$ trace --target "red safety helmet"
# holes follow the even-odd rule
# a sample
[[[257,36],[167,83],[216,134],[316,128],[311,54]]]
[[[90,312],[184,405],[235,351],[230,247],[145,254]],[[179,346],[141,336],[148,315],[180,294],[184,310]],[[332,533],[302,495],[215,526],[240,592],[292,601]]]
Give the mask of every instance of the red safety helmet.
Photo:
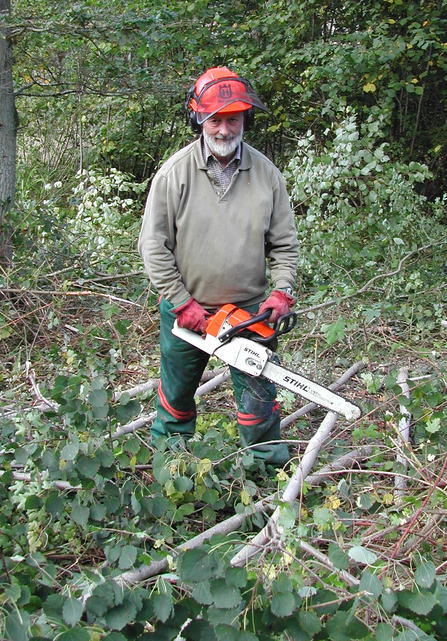
[[[217,112],[229,112],[248,111],[252,121],[255,107],[268,111],[266,107],[255,93],[250,83],[225,67],[215,67],[209,69],[202,75],[198,79],[188,93],[186,104],[192,128],[196,132],[200,131],[202,123]]]

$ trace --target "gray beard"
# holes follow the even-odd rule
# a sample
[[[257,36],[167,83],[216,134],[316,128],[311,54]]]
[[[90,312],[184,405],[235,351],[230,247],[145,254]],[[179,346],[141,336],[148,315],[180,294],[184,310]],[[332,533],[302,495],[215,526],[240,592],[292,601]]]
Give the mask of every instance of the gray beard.
[[[236,136],[223,140],[217,136],[212,136],[203,130],[203,136],[209,148],[213,155],[220,159],[226,159],[232,156],[242,140],[243,134],[243,129],[241,129],[241,133]]]

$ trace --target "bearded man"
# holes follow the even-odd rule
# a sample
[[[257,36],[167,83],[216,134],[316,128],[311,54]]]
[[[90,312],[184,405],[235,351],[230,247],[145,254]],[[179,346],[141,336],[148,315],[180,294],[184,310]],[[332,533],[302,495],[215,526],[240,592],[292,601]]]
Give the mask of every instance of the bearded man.
[[[231,303],[252,313],[272,310],[268,322],[274,323],[296,303],[293,293],[298,260],[298,242],[289,200],[281,173],[267,157],[243,141],[243,132],[253,128],[255,109],[267,110],[249,82],[225,67],[216,67],[206,71],[189,91],[186,104],[190,126],[199,138],[173,155],[161,168],[154,178],[148,196],[139,241],[139,251],[152,284],[160,295],[160,332],[161,378],[157,398],[157,417],[151,428],[153,438],[164,437],[173,444],[181,437],[187,441],[194,434],[196,421],[195,392],[210,356],[172,334],[174,320],[182,327],[204,334],[208,316],[224,304]],[[280,414],[274,384],[265,379],[252,377],[231,367],[231,373],[237,405],[237,424],[242,445],[250,448],[256,458],[275,466],[282,466],[290,459],[287,445],[280,441]]]

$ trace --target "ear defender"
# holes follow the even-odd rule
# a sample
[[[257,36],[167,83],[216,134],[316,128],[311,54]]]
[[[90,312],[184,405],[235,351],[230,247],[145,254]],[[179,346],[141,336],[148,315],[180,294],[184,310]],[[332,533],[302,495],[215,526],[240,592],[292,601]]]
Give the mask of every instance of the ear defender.
[[[195,85],[192,85],[189,89],[186,96],[185,103],[185,108],[187,115],[187,120],[194,134],[201,134],[202,128],[197,121],[197,116],[196,112],[192,109],[190,105],[192,100],[197,98],[195,91]]]
[[[251,108],[244,112],[244,131],[249,131],[253,129],[254,128],[255,120],[255,107],[251,107]]]

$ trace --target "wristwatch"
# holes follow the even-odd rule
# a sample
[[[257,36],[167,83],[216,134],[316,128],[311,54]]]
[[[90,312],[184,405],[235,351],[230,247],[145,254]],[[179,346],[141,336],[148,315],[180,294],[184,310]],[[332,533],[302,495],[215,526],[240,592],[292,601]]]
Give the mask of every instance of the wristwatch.
[[[291,296],[293,296],[294,295],[292,287],[287,287],[285,288],[281,288],[281,291],[283,291],[287,294]]]

